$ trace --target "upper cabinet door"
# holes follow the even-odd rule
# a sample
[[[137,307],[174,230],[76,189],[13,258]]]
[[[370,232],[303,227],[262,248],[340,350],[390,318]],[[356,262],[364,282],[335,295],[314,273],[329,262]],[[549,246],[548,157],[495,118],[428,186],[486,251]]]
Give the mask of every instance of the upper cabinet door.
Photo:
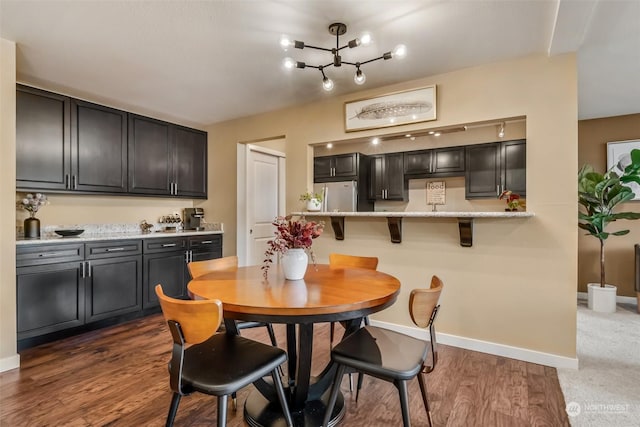
[[[501,171],[502,190],[509,190],[522,196],[526,195],[526,140],[515,140],[513,141],[506,141],[502,143],[501,159],[502,173]]]
[[[463,175],[465,171],[465,147],[462,146],[455,147],[439,148],[432,151],[431,173],[443,176]]]
[[[128,180],[129,192],[133,193],[163,195],[171,195],[173,191],[173,161],[174,153],[172,143],[171,124],[146,117],[129,114]]]
[[[56,190],[64,190],[69,189],[70,181],[71,142],[70,133],[70,98],[36,89],[18,85],[16,93],[16,183],[17,190],[45,189]]]
[[[488,144],[480,144],[466,147],[466,170],[465,177],[466,199],[479,198],[486,198],[497,197],[500,193],[500,143],[490,143]]]
[[[334,176],[344,178],[356,179],[357,175],[357,157],[356,153],[349,153],[351,154],[339,155],[334,156]]]
[[[175,163],[174,167],[175,173],[174,195],[185,197],[207,198],[207,133],[197,130],[180,127],[176,127],[174,132],[175,156]]]
[[[71,117],[72,129],[72,166],[71,189],[76,190],[95,192],[120,193],[127,191],[127,116],[126,112],[78,100],[72,100],[72,113]]]
[[[323,182],[321,180],[331,178],[333,173],[333,156],[325,156],[321,157],[314,157],[314,182]]]

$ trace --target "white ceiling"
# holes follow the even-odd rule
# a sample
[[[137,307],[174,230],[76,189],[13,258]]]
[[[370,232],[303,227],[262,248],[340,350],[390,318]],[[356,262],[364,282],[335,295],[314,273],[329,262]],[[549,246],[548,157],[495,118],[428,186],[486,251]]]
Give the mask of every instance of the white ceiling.
[[[0,0],[0,37],[17,42],[18,81],[106,104],[199,126],[357,91],[360,87],[353,84],[353,67],[325,70],[337,86],[331,94],[322,90],[319,70],[284,70],[281,64],[285,56],[315,64],[330,62],[330,54],[296,49],[284,53],[278,43],[283,33],[312,45],[332,48],[336,39],[326,31],[332,21],[348,24],[348,33],[340,39],[344,43],[368,30],[375,40],[371,46],[344,51],[343,60],[355,62],[378,56],[402,42],[408,47],[408,56],[402,60],[378,61],[362,67],[368,78],[363,88],[370,88],[535,53],[549,55],[578,51],[579,115],[581,119],[640,113],[640,0],[460,0],[333,0],[85,1],[28,1]]]

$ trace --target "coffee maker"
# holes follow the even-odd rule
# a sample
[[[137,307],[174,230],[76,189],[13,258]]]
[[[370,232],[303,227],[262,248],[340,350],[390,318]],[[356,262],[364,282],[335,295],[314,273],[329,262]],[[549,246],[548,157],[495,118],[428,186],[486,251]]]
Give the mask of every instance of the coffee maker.
[[[204,216],[204,212],[203,208],[184,208],[184,230],[194,230],[198,231],[201,230],[205,230],[201,223]]]

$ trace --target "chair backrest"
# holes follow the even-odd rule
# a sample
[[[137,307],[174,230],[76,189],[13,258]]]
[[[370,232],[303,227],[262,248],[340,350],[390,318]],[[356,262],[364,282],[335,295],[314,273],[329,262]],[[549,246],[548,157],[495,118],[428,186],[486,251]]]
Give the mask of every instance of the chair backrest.
[[[237,268],[238,264],[238,256],[229,256],[227,257],[201,261],[193,261],[188,263],[188,267],[191,277],[195,279],[209,272],[213,271],[226,269]]]
[[[329,253],[329,262],[330,266],[339,267],[348,267],[363,268],[367,269],[376,270],[378,263],[378,257],[373,257],[357,256],[333,253]]]
[[[424,328],[430,326],[435,317],[434,311],[438,305],[439,299],[443,286],[441,279],[434,275],[431,280],[430,288],[426,289],[415,289],[411,291],[409,302],[409,311],[413,322],[419,327]]]
[[[196,344],[206,340],[215,334],[222,320],[223,316],[222,304],[220,300],[181,300],[166,296],[163,292],[162,287],[159,283],[155,288],[155,292],[158,297],[164,317],[167,322],[173,321],[179,324],[186,343],[191,344]],[[177,337],[174,336],[174,343]]]

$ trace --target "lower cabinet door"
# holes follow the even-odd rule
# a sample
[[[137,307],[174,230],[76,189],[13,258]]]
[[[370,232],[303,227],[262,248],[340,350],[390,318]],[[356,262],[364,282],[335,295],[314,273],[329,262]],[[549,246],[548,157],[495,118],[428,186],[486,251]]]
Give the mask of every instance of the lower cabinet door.
[[[17,336],[19,340],[82,325],[85,319],[85,283],[82,277],[81,262],[69,262],[46,265],[17,268]]]
[[[95,321],[127,313],[141,310],[142,306],[142,256],[136,256],[100,259],[88,261],[88,272],[86,280],[86,322]]]
[[[185,275],[186,267],[185,251],[164,253],[144,255],[143,260],[144,266],[143,309],[159,306],[159,303],[155,293],[155,287],[158,283],[162,285],[163,291],[166,295],[177,298],[184,298],[186,295],[186,283],[189,275]]]

